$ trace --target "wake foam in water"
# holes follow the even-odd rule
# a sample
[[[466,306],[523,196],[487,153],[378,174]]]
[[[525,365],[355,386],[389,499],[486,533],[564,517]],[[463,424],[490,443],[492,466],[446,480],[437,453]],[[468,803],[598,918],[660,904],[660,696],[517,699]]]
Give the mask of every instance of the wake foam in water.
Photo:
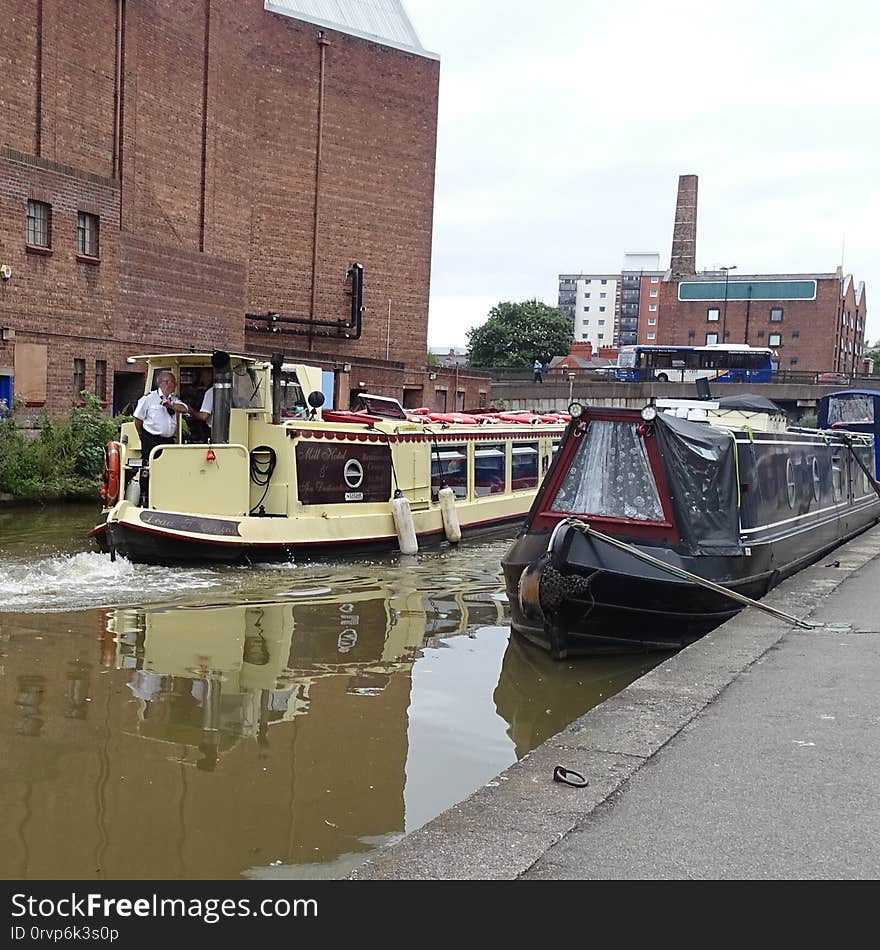
[[[113,561],[104,553],[84,552],[35,560],[6,562],[0,576],[0,611],[14,612],[50,612],[126,605],[136,602],[164,600],[189,591],[209,589],[220,585],[220,578],[205,572],[183,571],[132,563],[120,557]]]

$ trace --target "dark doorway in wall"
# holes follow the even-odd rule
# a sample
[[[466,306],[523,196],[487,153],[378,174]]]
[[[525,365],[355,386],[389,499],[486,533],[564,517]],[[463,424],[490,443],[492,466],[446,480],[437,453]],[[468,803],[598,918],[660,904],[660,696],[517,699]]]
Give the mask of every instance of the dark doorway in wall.
[[[144,393],[145,373],[115,372],[113,376],[113,406],[112,411],[113,415],[125,414],[129,415],[133,412],[138,400]]]
[[[420,387],[416,388],[404,388],[403,393],[403,407],[409,409],[418,408],[423,406],[423,389]]]

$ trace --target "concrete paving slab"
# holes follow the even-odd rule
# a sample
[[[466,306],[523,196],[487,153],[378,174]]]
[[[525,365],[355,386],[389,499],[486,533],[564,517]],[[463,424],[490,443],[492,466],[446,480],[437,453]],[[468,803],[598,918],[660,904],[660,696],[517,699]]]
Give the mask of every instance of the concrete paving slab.
[[[779,586],[765,601],[820,625],[811,630],[794,627],[751,607],[583,716],[475,794],[358,868],[351,876],[358,879],[610,879],[662,878],[689,879],[870,878],[880,876],[880,809],[876,809],[876,790],[880,785],[880,544],[880,529],[873,529]],[[551,780],[555,764],[582,772],[590,782],[588,789],[572,789]]]

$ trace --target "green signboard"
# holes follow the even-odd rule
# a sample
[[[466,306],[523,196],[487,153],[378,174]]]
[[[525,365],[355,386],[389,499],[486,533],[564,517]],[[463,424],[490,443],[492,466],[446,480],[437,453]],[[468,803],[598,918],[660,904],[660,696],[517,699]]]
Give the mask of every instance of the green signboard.
[[[816,296],[817,282],[813,280],[730,280],[726,285],[724,280],[718,281],[682,282],[678,284],[678,300],[684,301],[763,300],[814,300]]]

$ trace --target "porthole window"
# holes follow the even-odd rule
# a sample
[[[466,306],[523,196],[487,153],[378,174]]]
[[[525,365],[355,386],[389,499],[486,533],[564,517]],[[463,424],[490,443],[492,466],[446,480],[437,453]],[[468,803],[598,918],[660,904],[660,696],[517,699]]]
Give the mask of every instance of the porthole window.
[[[817,458],[815,456],[812,461],[812,486],[813,496],[816,501],[818,501],[820,496],[820,481],[819,466]]]
[[[794,473],[794,467],[790,458],[786,463],[786,474],[787,494],[789,507],[793,509],[794,507],[796,495],[796,485]]]

